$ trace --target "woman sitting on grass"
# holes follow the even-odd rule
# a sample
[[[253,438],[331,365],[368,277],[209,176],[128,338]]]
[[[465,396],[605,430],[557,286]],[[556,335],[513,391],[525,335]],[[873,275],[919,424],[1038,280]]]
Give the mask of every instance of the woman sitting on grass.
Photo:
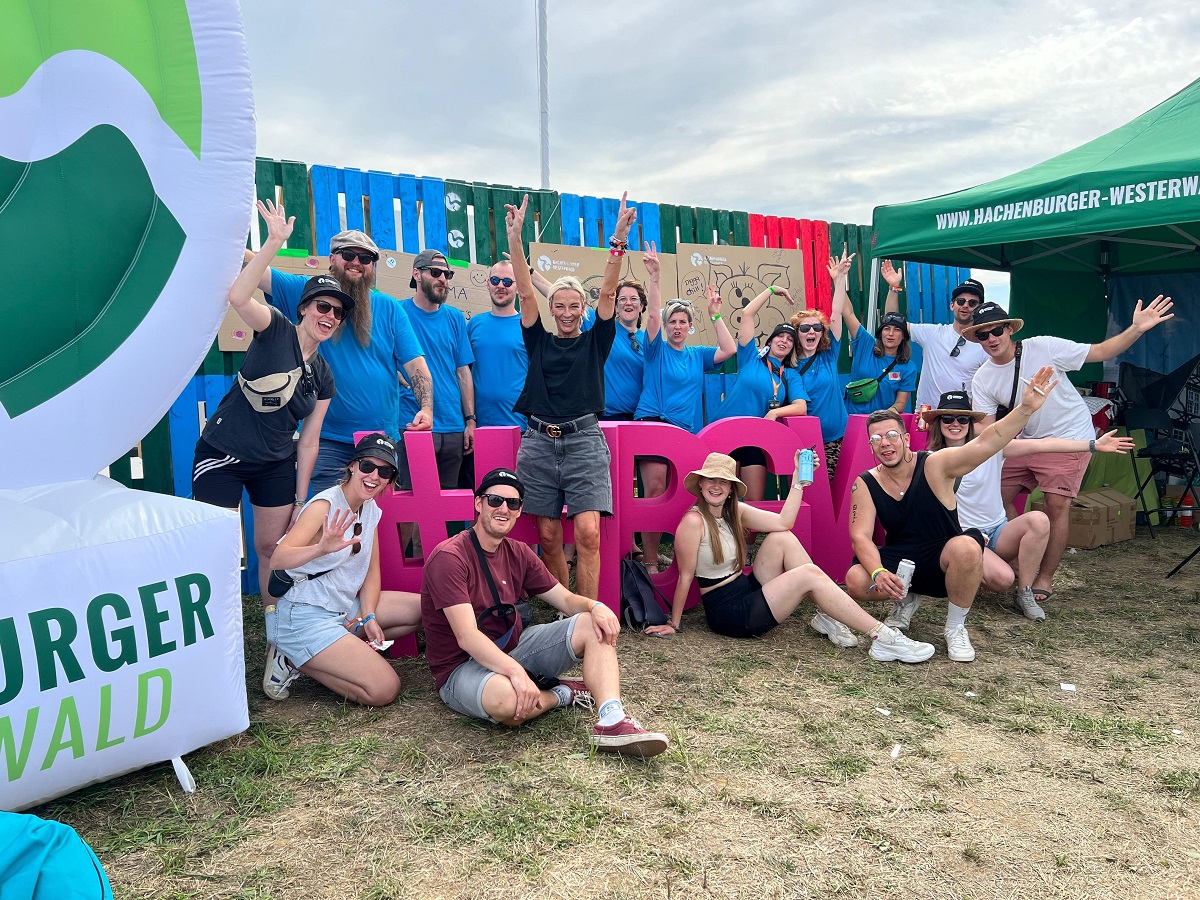
[[[707,457],[704,467],[686,475],[685,487],[698,501],[685,515],[675,534],[675,559],[680,570],[668,625],[646,628],[647,633],[668,636],[680,632],[683,608],[693,577],[698,583],[708,624],[712,631],[731,637],[760,637],[786,619],[808,595],[819,608],[810,625],[839,647],[854,647],[859,643],[851,628],[872,637],[871,658],[882,661],[922,662],[934,654],[933,645],[914,641],[870,616],[815,565],[791,530],[799,510],[804,486],[794,483],[780,513],[773,513],[739,502],[747,487],[737,476],[734,458],[714,452]],[[747,559],[742,528],[766,533],[749,574],[743,572]]]

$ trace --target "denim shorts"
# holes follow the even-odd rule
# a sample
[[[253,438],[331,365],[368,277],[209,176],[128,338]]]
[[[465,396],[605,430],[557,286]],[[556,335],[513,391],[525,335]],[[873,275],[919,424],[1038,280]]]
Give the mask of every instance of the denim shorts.
[[[354,619],[358,614],[359,605],[357,599],[349,614],[339,614],[308,603],[291,603],[286,596],[278,600],[276,612],[266,614],[266,634],[268,642],[272,643],[297,667],[302,666],[339,639],[345,637],[353,637],[344,626],[347,618]]]
[[[978,529],[987,541],[986,548],[995,551],[999,537],[1003,529],[1008,522],[1007,520],[1003,520],[988,528],[982,528]]]
[[[569,516],[588,511],[597,511],[606,516],[612,513],[612,495],[609,448],[599,426],[592,426],[556,439],[533,428],[525,429],[517,456],[517,474],[525,486],[524,512],[538,516],[559,519],[565,504]]]
[[[534,674],[555,677],[581,662],[581,658],[576,656],[571,645],[571,637],[579,615],[553,622],[532,626],[522,632],[517,646],[508,655]],[[485,711],[482,700],[485,685],[490,678],[498,674],[473,659],[468,659],[455,668],[439,691],[439,695],[446,705],[460,714],[496,723]]]

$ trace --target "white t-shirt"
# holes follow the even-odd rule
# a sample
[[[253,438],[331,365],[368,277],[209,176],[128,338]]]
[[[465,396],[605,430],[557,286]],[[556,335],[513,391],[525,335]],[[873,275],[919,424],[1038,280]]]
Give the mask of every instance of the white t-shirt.
[[[1060,383],[1047,397],[1044,404],[1029,420],[1019,437],[1032,438],[1058,437],[1085,441],[1095,438],[1095,430],[1084,400],[1067,378],[1065,373],[1080,370],[1092,345],[1049,336],[1039,336],[1022,340],[1021,378],[1029,379],[1043,366],[1052,366]],[[989,358],[977,371],[972,381],[972,404],[976,410],[994,415],[998,406],[1008,404],[1012,394],[1015,359],[999,366]],[[1026,385],[1019,382],[1017,394],[1018,403]]]
[[[986,532],[1007,518],[1001,492],[1001,477],[1004,460],[1003,453],[999,451],[963,477],[956,492],[958,514],[960,525],[963,529],[974,527]]]
[[[969,341],[965,342],[955,357],[950,355],[958,344],[960,336],[950,324],[928,324],[914,323],[909,325],[911,339],[923,348],[922,369],[918,384],[916,402],[919,407],[924,404],[936,409],[942,393],[964,390],[964,385],[969,385],[975,372],[988,357],[980,345]]]

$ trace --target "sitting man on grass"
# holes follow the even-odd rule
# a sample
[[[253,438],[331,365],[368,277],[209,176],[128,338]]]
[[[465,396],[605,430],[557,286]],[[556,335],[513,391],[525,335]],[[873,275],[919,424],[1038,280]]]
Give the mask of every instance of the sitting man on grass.
[[[513,727],[558,707],[598,706],[599,721],[592,731],[590,743],[597,750],[645,758],[661,754],[668,746],[666,735],[648,732],[624,711],[619,695],[619,672],[615,646],[621,623],[607,606],[562,587],[528,545],[507,537],[519,518],[524,496],[524,485],[512,471],[498,467],[485,475],[475,493],[475,519],[471,528],[444,541],[431,552],[424,569],[421,600],[426,639],[426,655],[442,700],[460,714]],[[539,596],[567,617],[524,630],[517,605],[528,593]],[[582,661],[583,681],[556,677]]]

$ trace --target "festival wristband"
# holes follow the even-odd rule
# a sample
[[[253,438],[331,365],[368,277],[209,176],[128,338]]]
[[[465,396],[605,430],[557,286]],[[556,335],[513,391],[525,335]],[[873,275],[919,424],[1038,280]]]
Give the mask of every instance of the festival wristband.
[[[883,572],[887,571],[886,568],[881,566],[873,571],[871,574],[871,579],[873,583],[876,580],[878,575]]]
[[[774,284],[768,287],[770,294],[775,295],[776,292]]]
[[[1089,440],[1089,445],[1088,449],[1090,453],[1094,454],[1096,451],[1096,443],[1095,439]]]
[[[721,312],[711,316],[711,322],[715,323],[722,318]]]

